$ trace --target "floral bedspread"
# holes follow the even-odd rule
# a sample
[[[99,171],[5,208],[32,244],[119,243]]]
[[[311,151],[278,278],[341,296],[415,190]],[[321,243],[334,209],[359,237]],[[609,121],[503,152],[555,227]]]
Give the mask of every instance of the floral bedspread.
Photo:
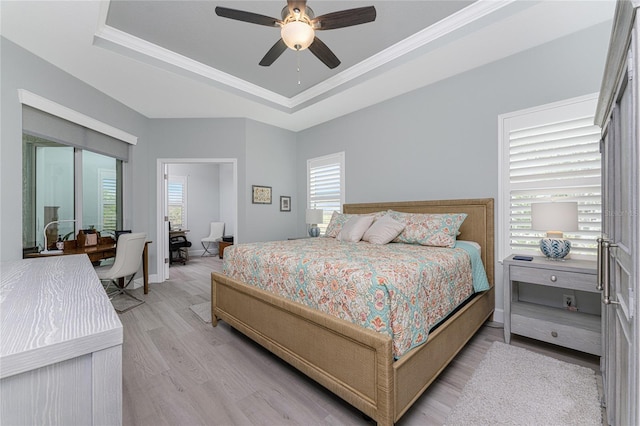
[[[234,278],[356,324],[392,336],[394,356],[398,358],[415,346],[425,342],[430,329],[473,293],[472,272],[469,254],[463,248],[443,248],[397,243],[378,245],[364,242],[347,243],[323,237],[295,240],[232,245],[225,249],[224,273]]]

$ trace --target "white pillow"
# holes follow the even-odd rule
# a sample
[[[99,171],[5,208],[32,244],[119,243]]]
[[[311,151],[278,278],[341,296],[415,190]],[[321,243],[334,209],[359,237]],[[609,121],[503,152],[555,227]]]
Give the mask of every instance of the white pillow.
[[[387,244],[397,237],[405,229],[405,225],[395,220],[391,216],[386,215],[375,221],[371,227],[366,231],[362,239],[373,244]]]
[[[364,234],[374,221],[375,217],[371,215],[372,216],[358,216],[350,218],[343,226],[337,237],[337,239],[341,241],[352,242],[357,242],[361,240]]]

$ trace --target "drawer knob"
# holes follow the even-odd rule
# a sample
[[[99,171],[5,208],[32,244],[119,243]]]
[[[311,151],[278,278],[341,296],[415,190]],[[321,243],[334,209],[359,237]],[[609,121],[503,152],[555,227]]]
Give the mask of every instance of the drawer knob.
[[[557,280],[557,276],[553,275],[551,275],[550,279],[552,282],[556,282]]]
[[[558,333],[556,331],[552,331],[551,333],[552,337],[556,338],[557,336],[558,338]]]

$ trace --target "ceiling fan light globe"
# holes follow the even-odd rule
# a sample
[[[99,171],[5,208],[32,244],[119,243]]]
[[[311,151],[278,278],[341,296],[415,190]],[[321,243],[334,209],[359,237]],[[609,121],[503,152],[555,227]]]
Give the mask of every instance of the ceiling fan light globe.
[[[311,26],[304,22],[298,21],[291,21],[282,26],[281,32],[281,36],[285,44],[290,48],[294,50],[303,50],[309,47],[313,43],[315,36],[315,32]]]

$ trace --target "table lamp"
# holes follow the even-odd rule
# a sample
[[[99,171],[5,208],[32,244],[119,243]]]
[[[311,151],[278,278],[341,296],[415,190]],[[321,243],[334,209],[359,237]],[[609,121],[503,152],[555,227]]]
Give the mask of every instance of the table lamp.
[[[571,245],[570,241],[563,238],[563,232],[578,231],[578,215],[577,202],[548,202],[544,203],[531,203],[532,225],[532,229],[539,231],[546,231],[546,238],[540,239],[540,249],[547,258],[555,260],[561,260],[570,253]]]
[[[44,248],[41,252],[41,254],[59,254],[63,253],[63,250],[48,250],[48,239],[46,233],[47,230],[50,225],[55,224],[67,222],[76,222],[76,220],[56,220],[50,222],[46,224],[43,230],[44,240]]]
[[[317,224],[323,222],[323,209],[306,209],[306,224],[310,225],[309,230],[309,235],[312,237],[318,237],[320,234],[320,230]]]

